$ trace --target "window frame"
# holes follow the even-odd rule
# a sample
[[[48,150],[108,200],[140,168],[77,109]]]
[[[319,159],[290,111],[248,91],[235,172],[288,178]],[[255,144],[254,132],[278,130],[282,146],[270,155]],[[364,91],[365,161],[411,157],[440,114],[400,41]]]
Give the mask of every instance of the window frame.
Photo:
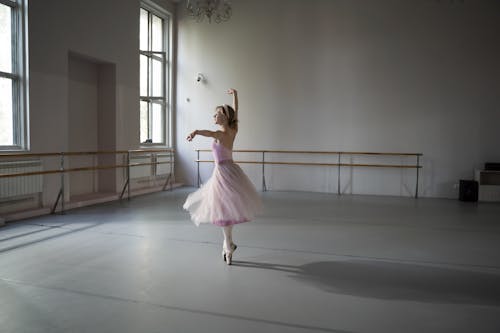
[[[29,76],[28,78],[29,70],[28,66],[29,62],[28,55],[28,0],[0,0],[0,4],[5,5],[10,7],[12,11],[12,25],[11,29],[12,37],[12,65],[11,72],[6,72],[0,71],[0,78],[10,79],[12,83],[13,141],[13,145],[0,145],[0,151],[26,151],[30,149],[29,134]]]
[[[162,106],[163,130],[162,142],[142,142],[140,130],[139,131],[139,143],[141,147],[172,147],[172,52],[172,41],[173,15],[164,8],[149,0],[140,0],[139,20],[140,18],[140,10],[144,9],[148,12],[148,16],[155,15],[163,20],[163,34],[162,38],[163,44],[163,51],[151,51],[148,44],[148,50],[141,50],[139,37],[139,60],[142,55],[148,57],[147,92],[146,96],[141,95],[141,87],[139,87],[139,107],[142,101],[148,103],[148,128],[151,133],[151,139],[154,125],[152,119],[152,110],[149,109],[149,106],[156,102]],[[149,58],[154,58],[156,54],[164,55],[164,60],[162,66],[163,75],[162,76],[162,84],[163,96],[156,96],[152,95],[152,88],[150,87],[153,77],[150,73],[149,68],[150,62]],[[148,27],[148,39],[151,39],[151,34],[150,27]],[[139,120],[140,118],[140,106],[139,108]]]

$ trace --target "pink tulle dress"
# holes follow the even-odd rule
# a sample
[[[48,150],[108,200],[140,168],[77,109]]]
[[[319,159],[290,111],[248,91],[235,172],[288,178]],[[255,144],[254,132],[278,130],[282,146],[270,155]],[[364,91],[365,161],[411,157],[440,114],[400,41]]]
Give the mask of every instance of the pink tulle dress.
[[[261,209],[261,200],[255,188],[249,179],[242,170],[232,159],[232,151],[224,146],[220,143],[214,141],[212,145],[212,151],[214,156],[215,164],[212,176],[200,189],[190,194],[182,207],[189,212],[192,220],[198,227],[202,223],[212,223],[219,226],[227,226],[250,221]]]

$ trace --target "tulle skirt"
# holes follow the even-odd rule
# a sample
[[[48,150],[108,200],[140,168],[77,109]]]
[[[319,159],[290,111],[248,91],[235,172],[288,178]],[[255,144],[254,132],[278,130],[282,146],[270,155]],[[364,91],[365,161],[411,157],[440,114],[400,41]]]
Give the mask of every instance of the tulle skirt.
[[[212,223],[219,226],[226,226],[251,221],[256,214],[260,212],[262,205],[261,200],[254,186],[238,165],[231,161],[226,161],[215,165],[212,176],[200,189],[190,194],[182,207],[189,212],[191,216],[191,220],[198,226],[202,223]]]

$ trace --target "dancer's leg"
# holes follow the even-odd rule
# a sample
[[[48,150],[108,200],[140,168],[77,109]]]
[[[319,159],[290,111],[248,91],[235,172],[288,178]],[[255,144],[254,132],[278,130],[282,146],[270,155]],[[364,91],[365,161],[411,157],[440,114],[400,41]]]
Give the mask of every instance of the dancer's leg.
[[[232,225],[228,226],[223,227],[224,240],[223,247],[222,256],[223,254],[223,260],[227,262],[228,265],[230,265],[232,261],[232,252],[234,251],[235,247],[233,244],[232,237]]]
[[[224,241],[223,245],[224,247],[227,251],[231,251],[233,242],[232,237],[232,231],[233,227],[234,226],[231,225],[223,227]]]

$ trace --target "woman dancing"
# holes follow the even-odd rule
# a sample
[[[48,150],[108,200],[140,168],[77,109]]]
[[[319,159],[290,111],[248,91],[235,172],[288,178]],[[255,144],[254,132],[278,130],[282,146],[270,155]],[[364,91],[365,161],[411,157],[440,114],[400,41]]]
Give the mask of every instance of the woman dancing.
[[[233,95],[233,107],[225,104],[215,107],[214,122],[221,127],[218,131],[202,130],[194,130],[186,139],[191,142],[196,135],[215,138],[212,144],[212,150],[215,162],[215,166],[211,178],[198,190],[190,194],[182,207],[190,212],[191,218],[196,225],[203,223],[210,223],[222,227],[224,238],[222,252],[223,260],[231,266],[233,254],[237,247],[232,238],[232,230],[234,225],[252,220],[255,215],[261,208],[261,200],[254,186],[238,165],[233,162],[232,157],[233,144],[238,131],[238,97],[236,89],[229,89],[227,93]]]

